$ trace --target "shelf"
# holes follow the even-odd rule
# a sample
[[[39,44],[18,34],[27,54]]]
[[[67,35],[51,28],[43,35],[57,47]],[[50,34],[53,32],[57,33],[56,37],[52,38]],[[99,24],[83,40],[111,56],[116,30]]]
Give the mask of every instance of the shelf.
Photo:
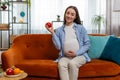
[[[30,11],[29,2],[24,0],[25,1],[21,0],[16,0],[12,1],[14,0],[9,0],[9,4],[10,2],[11,6],[9,6],[9,9],[12,11],[9,11],[10,19],[9,18],[10,31],[10,35],[22,34],[26,33],[27,35],[30,31],[29,32],[30,28]]]
[[[24,23],[20,22],[10,22],[10,24],[29,24],[26,22],[22,22]]]
[[[30,15],[30,6],[28,1],[24,0],[25,1],[21,0],[22,1],[18,0],[8,0],[9,6],[7,6],[6,10],[2,10],[0,7],[0,15],[1,13],[0,18],[0,50],[7,50],[11,45],[13,40],[15,40],[13,39],[19,35],[23,34],[27,34],[31,32],[30,29],[31,31],[31,26],[30,21],[31,23],[30,18],[31,20]],[[8,40],[8,41],[6,40],[7,38]],[[2,24],[5,23],[7,24]],[[6,48],[7,46],[8,48]]]
[[[5,29],[5,31],[10,29],[6,28],[0,28],[0,30],[4,31]]]
[[[29,2],[25,1],[9,1],[9,3],[13,3],[14,5],[14,3],[19,4],[27,4]]]
[[[10,11],[8,10],[0,10],[1,11]]]
[[[51,21],[54,22],[64,22],[62,21]]]
[[[63,25],[63,21],[52,21],[53,28],[56,29],[59,27]]]
[[[9,48],[0,48],[0,51],[4,51],[8,49]]]

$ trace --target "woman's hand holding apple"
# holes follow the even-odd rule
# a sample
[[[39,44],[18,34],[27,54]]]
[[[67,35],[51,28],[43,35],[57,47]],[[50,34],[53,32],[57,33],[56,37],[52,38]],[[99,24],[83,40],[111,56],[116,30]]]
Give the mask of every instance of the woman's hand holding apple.
[[[48,22],[45,24],[46,29],[51,33],[53,34],[54,32],[54,30],[52,26],[52,23]]]
[[[48,28],[52,27],[52,24],[50,22],[48,22],[44,25],[47,26]]]

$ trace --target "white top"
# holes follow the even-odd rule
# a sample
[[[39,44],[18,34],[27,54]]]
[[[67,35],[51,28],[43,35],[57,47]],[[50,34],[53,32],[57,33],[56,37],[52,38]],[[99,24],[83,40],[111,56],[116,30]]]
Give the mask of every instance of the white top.
[[[79,44],[76,36],[75,30],[73,29],[73,25],[75,24],[73,24],[69,26],[65,26],[65,40],[64,47],[64,51],[72,51],[76,53],[76,52],[79,48]]]

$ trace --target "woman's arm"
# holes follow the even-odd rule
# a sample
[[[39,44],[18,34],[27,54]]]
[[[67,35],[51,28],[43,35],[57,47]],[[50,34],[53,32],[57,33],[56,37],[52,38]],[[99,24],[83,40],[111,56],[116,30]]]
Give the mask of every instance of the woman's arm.
[[[56,30],[58,29],[54,30],[52,25],[50,28],[48,25],[45,25],[46,29],[52,34],[52,39],[55,46],[59,51],[61,48],[60,38],[59,34],[60,30]]]
[[[81,55],[85,53],[89,50],[90,46],[90,41],[86,30],[83,26],[82,28],[82,38],[84,39],[81,39],[83,44],[81,46],[80,44],[80,49],[78,50],[76,54],[78,55],[76,56]]]
[[[60,39],[59,30],[55,30],[55,31],[52,35],[52,39],[55,46],[59,51],[61,48],[61,44]]]

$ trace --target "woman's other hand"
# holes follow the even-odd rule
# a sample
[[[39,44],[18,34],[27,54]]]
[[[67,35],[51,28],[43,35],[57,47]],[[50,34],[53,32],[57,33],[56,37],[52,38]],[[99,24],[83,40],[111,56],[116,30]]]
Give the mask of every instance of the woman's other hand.
[[[75,57],[76,56],[75,52],[71,51],[67,51],[66,53],[65,51],[65,55],[68,57]]]

